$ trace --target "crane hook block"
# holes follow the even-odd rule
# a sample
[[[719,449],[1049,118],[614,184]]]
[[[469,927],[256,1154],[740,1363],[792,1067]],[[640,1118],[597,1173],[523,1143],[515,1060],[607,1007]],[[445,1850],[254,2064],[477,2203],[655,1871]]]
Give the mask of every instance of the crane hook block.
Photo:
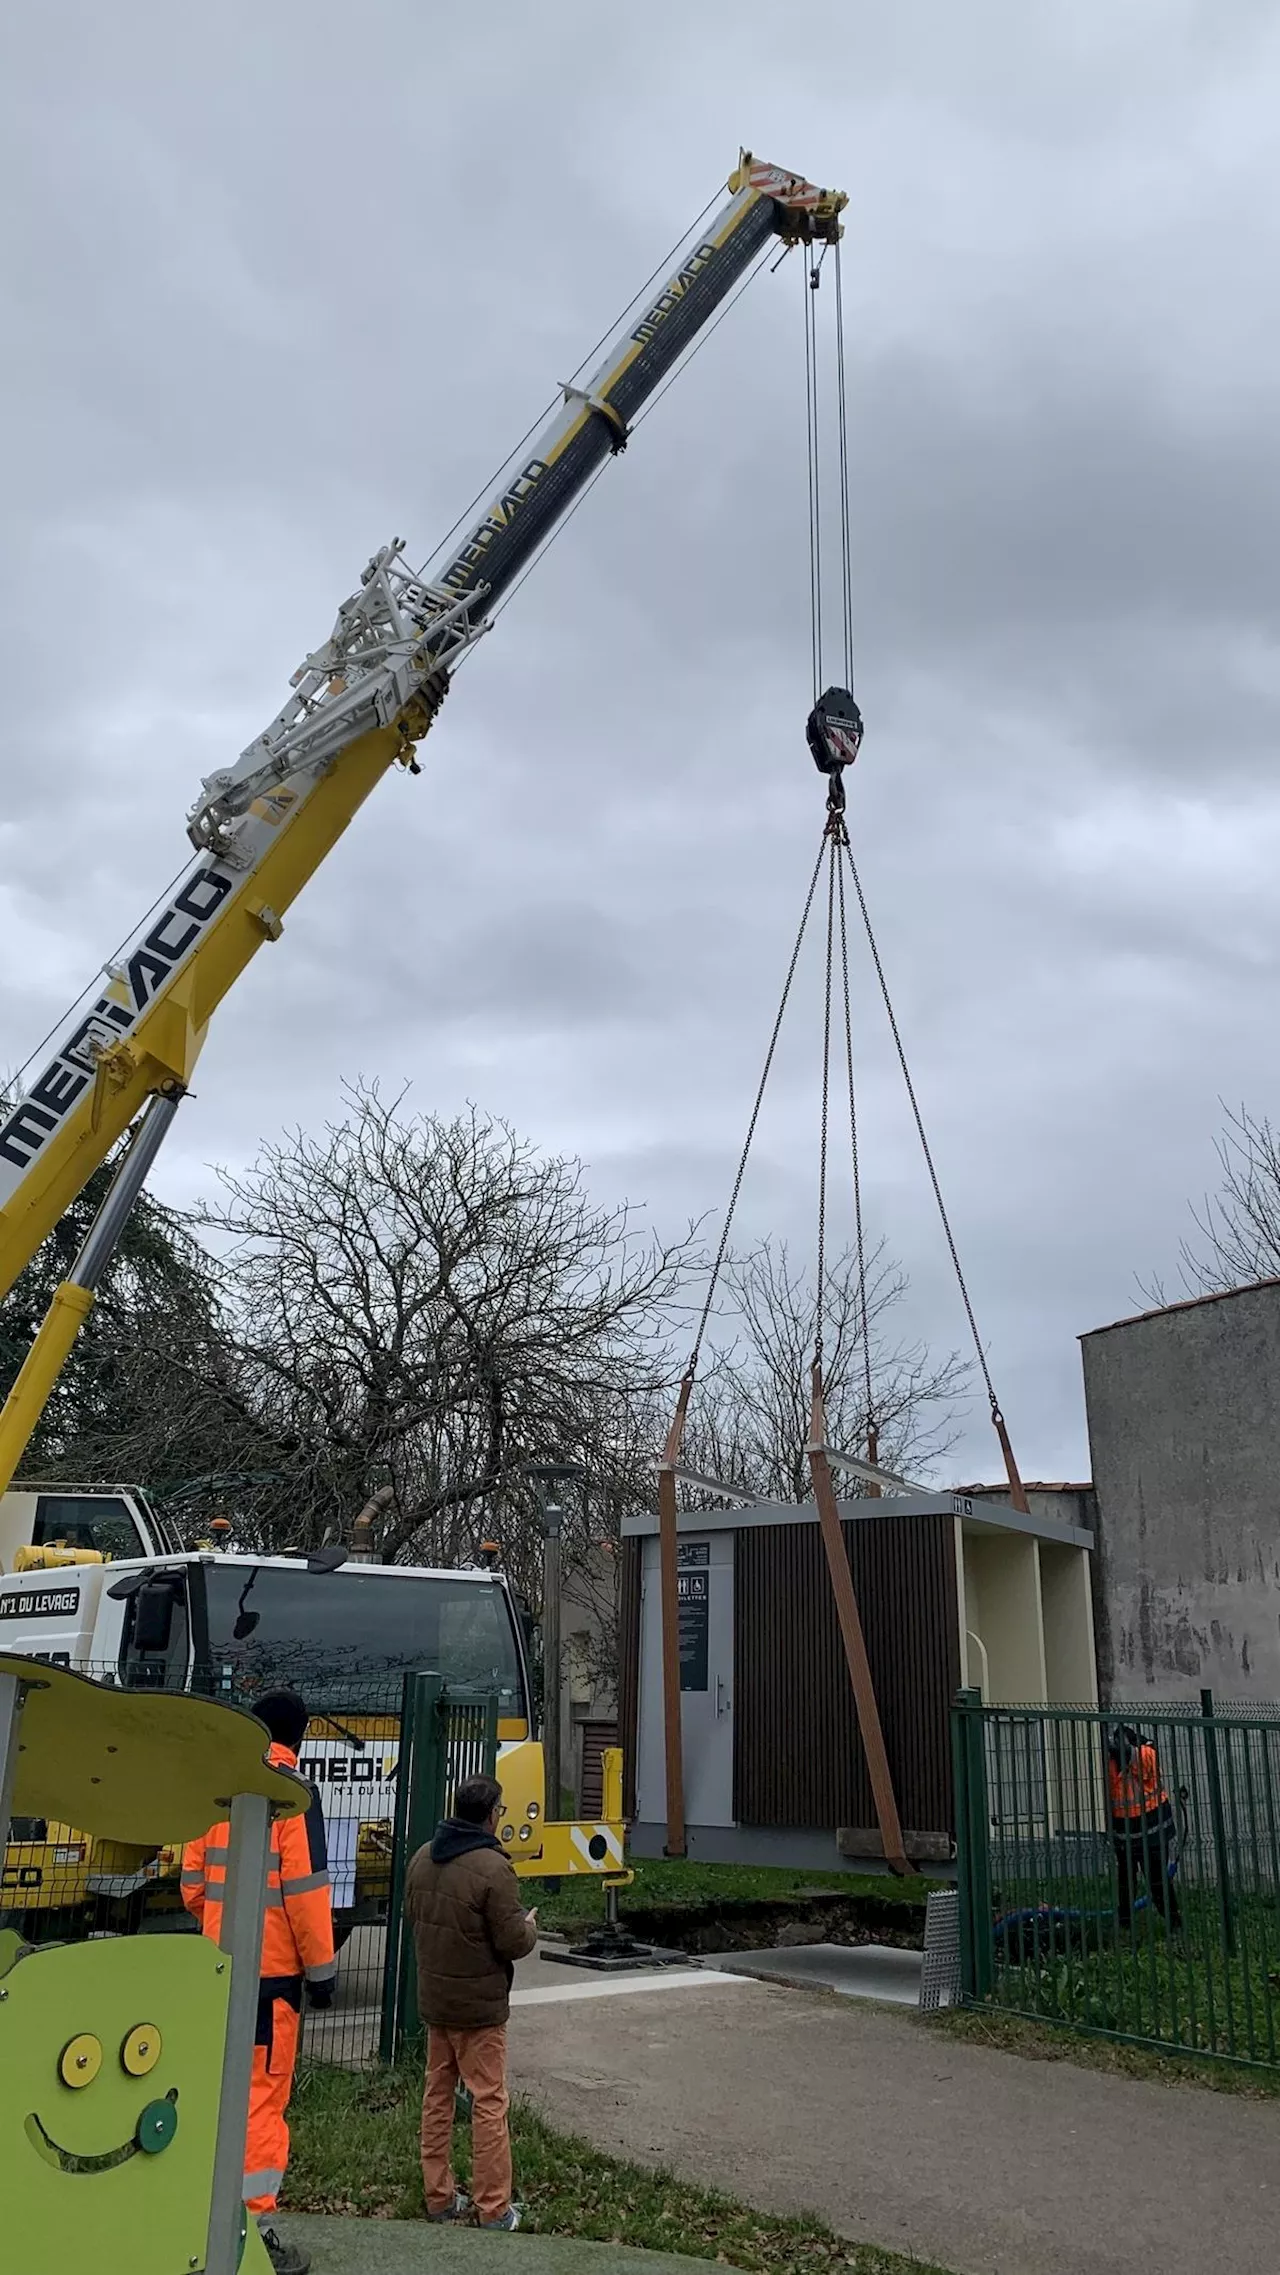
[[[818,770],[836,777],[857,759],[863,736],[863,719],[853,696],[844,689],[833,687],[825,691],[814,706],[807,721],[806,738]]]

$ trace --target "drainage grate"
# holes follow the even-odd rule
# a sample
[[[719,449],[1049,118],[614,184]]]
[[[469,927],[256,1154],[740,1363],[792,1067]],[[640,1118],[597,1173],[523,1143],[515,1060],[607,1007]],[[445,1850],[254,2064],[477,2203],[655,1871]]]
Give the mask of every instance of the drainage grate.
[[[960,1992],[959,1900],[956,1890],[934,1890],[927,1897],[924,1953],[919,1996],[920,2010],[931,2010],[958,2003]]]

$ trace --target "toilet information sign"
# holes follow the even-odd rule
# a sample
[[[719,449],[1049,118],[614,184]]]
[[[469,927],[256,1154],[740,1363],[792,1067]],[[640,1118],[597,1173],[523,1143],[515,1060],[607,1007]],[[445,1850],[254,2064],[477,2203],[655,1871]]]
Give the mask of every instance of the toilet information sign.
[[[708,1686],[709,1586],[709,1542],[683,1542],[679,1547],[678,1591],[680,1686],[682,1691],[706,1691]]]

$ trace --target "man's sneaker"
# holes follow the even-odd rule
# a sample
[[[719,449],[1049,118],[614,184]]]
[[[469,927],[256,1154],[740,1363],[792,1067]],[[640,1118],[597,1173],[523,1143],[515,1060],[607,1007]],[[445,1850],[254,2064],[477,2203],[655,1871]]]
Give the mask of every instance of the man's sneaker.
[[[307,2275],[311,2265],[310,2256],[296,2246],[281,2239],[275,2229],[269,2227],[260,2230],[262,2240],[272,2264],[274,2275]]]
[[[521,2214],[519,2208],[513,2203],[499,2219],[491,2221],[482,2221],[478,2224],[485,2229],[503,2230],[510,2232],[519,2229],[521,2225]]]
[[[469,2219],[472,2212],[472,2200],[460,2189],[455,2191],[452,2205],[444,2209],[436,2211],[427,2210],[427,2219],[433,2223],[461,2222]]]

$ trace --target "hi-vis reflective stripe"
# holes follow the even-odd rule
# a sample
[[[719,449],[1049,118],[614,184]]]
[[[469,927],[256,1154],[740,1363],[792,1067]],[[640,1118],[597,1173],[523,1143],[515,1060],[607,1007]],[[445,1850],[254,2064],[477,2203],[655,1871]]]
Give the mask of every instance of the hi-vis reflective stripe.
[[[569,1868],[571,1873],[585,1871],[595,1874],[615,1867],[621,1870],[623,1862],[623,1849],[621,1841],[608,1825],[584,1826],[573,1825],[571,1829],[571,1846],[584,1861],[580,1864],[574,1855],[570,1855]],[[606,1852],[603,1857],[593,1858],[591,1851],[591,1842],[603,1840]]]
[[[262,2197],[278,2195],[284,2176],[282,2169],[264,2169],[243,2174],[242,2188],[244,2198],[247,2202]]]
[[[335,1958],[306,1969],[306,1979],[308,1983],[320,1983],[331,1980],[337,1975],[339,1959]]]
[[[327,1870],[319,1870],[306,1875],[290,1878],[279,1882],[280,1893],[286,1898],[326,1889],[330,1886],[330,1877]]]
[[[181,1885],[186,1886],[205,1886],[206,1875],[202,1870],[195,1868],[183,1868],[181,1874]]]
[[[218,1872],[209,1876],[205,1884],[207,1898],[212,1903],[220,1905],[225,1902],[226,1890],[225,1873]],[[267,1886],[264,1895],[264,1909],[282,1911],[284,1907],[284,1895],[278,1882]],[[199,1875],[193,1884],[198,1884]]]

